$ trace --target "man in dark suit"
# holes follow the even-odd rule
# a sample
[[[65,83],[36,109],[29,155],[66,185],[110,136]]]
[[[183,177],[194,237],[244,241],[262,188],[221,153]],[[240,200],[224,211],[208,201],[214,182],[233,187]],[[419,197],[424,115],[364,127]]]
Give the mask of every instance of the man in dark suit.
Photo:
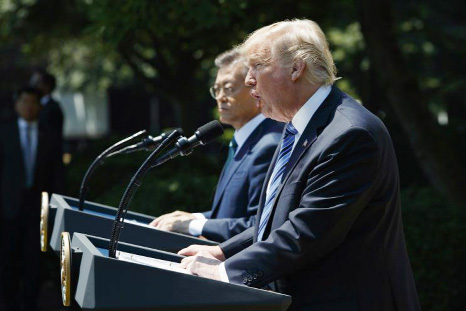
[[[260,288],[268,285],[278,291],[291,295],[293,300],[290,310],[360,310],[368,311],[420,310],[418,299],[405,243],[401,218],[398,171],[395,154],[389,134],[381,121],[358,103],[333,85],[336,71],[325,36],[317,24],[309,20],[295,20],[277,23],[260,29],[251,35],[240,47],[250,67],[245,83],[252,88],[251,95],[261,104],[264,115],[280,121],[289,122],[266,177],[255,227],[249,229],[218,246],[191,246],[179,252],[184,255],[194,255],[183,260],[182,265],[193,274]]]
[[[235,130],[229,149],[229,155],[219,179],[211,210],[203,213],[190,213],[178,211],[158,217],[151,224],[160,229],[180,232],[197,236],[201,235],[211,240],[218,241],[223,241],[245,230],[253,225],[258,206],[261,188],[266,172],[283,130],[283,124],[266,118],[260,113],[260,108],[249,95],[249,89],[244,86],[244,80],[247,70],[237,50],[230,50],[220,55],[215,61],[218,71],[215,83],[211,90],[211,95],[216,99],[221,122],[232,126]]]
[[[35,87],[41,91],[43,95],[41,99],[41,103],[43,107],[39,116],[39,122],[41,127],[52,129],[58,133],[61,140],[63,136],[63,113],[60,107],[59,103],[52,98],[52,93],[56,86],[56,80],[54,76],[44,70],[40,69],[35,71],[32,75],[30,81],[31,86]]]
[[[0,218],[1,222],[0,231],[0,295],[7,310],[37,310],[37,298],[40,287],[39,278],[40,243],[39,238],[40,200],[41,191],[60,192],[63,186],[63,170],[61,158],[59,137],[54,131],[39,128],[38,119],[41,107],[40,100],[40,91],[30,87],[26,87],[19,90],[16,95],[15,106],[18,118],[10,123],[2,124],[0,128]]]

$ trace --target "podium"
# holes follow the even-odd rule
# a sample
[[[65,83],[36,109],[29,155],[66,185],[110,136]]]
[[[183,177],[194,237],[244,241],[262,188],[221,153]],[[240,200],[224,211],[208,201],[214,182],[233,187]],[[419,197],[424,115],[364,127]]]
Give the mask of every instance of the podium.
[[[73,297],[80,307],[85,310],[138,310],[207,311],[211,310],[222,311],[259,311],[263,310],[278,311],[286,310],[291,302],[291,297],[286,295],[264,290],[212,280],[175,271],[177,268],[167,268],[151,266],[139,261],[126,261],[108,257],[107,248],[109,244],[108,239],[78,233],[74,233],[71,244],[69,240],[69,236],[65,231],[62,242],[61,259],[62,292],[64,301]],[[174,265],[181,260],[182,256],[158,250],[120,242],[117,254],[129,253],[140,258],[151,258],[155,260],[168,260],[168,264]]]
[[[61,237],[61,233],[64,231],[71,233],[78,232],[109,239],[117,209],[112,207],[96,203],[86,201],[82,212],[78,210],[78,199],[57,194],[53,194],[50,201],[49,218],[45,223],[51,223],[50,211],[55,214],[53,225],[50,236],[50,245],[53,250],[58,253],[60,249]],[[159,230],[148,225],[155,217],[134,212],[128,211],[126,217],[125,224],[120,237],[120,241],[165,251],[176,253],[181,249],[193,244],[210,245],[217,245],[218,243],[181,234]],[[44,222],[45,215],[41,221],[41,227]]]

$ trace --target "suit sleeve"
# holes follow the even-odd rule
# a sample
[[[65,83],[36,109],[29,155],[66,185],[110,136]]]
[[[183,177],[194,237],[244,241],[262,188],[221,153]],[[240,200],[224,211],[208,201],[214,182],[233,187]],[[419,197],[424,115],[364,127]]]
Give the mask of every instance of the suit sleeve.
[[[220,244],[219,245],[226,258],[228,258],[243,250],[252,245],[254,232],[254,227],[250,227],[241,233],[226,241]]]
[[[248,197],[248,205],[246,211],[246,216],[238,218],[210,219],[206,222],[203,228],[202,235],[211,240],[222,242],[242,232],[248,228],[254,226],[255,222],[255,217],[258,207],[262,188],[267,172],[271,160],[275,151],[279,137],[279,134],[273,136],[271,134],[269,138],[276,137],[276,139],[272,139],[264,146],[258,146],[258,153],[248,171],[248,180],[249,184]]]
[[[201,212],[204,216],[206,219],[210,219],[212,214],[212,211],[204,211],[206,212]]]
[[[379,149],[374,139],[366,130],[358,128],[350,128],[331,141],[325,149],[321,152],[317,162],[307,175],[306,185],[303,192],[292,194],[300,197],[299,204],[295,209],[289,207],[291,211],[283,224],[272,232],[265,241],[258,242],[225,260],[225,266],[230,282],[242,284],[245,278],[253,281],[246,283],[254,287],[263,287],[268,283],[312,264],[340,245],[345,238],[355,220],[369,201],[378,169],[380,160]]]

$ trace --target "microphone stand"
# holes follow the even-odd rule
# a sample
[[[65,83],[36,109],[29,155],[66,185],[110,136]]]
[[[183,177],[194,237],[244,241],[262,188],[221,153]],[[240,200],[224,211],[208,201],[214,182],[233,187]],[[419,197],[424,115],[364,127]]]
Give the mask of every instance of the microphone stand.
[[[114,155],[116,151],[121,149],[125,143],[145,133],[147,130],[142,130],[116,143],[108,148],[97,157],[90,166],[85,174],[81,184],[79,196],[79,206],[78,204],[79,211],[83,211],[85,198],[89,190],[87,184],[90,177],[94,172],[97,167],[103,164],[105,159]]]
[[[123,227],[124,219],[126,215],[128,206],[130,203],[136,191],[141,184],[143,179],[146,174],[152,167],[152,163],[157,156],[169,145],[173,143],[180,135],[178,130],[175,130],[169,134],[155,150],[151,153],[132,178],[127,188],[124,193],[118,208],[112,228],[111,237],[108,250],[109,250],[109,257],[116,258],[116,254],[120,233]]]

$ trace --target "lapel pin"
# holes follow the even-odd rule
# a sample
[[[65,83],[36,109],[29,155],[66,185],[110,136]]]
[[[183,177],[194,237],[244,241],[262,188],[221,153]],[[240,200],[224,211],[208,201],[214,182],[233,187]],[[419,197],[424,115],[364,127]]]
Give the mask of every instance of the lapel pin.
[[[308,140],[306,139],[303,144],[303,147],[306,147],[308,143]]]

